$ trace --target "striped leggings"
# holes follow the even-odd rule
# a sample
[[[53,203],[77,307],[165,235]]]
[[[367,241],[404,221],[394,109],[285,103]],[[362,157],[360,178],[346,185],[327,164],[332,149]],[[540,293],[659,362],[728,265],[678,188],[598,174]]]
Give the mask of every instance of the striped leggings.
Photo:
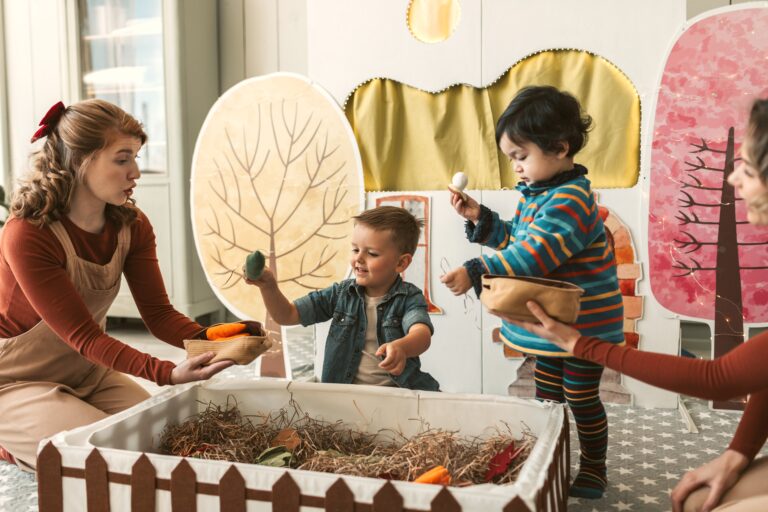
[[[599,385],[604,367],[587,361],[574,358],[561,358],[537,357],[535,369],[536,400],[550,400],[562,403],[567,401],[575,420],[580,441],[581,467],[589,466],[605,468],[608,428],[605,410],[599,396]]]

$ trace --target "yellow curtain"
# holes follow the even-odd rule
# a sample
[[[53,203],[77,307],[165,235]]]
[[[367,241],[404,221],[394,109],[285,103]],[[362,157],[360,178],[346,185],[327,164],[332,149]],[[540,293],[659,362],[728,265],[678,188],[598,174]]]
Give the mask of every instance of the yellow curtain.
[[[505,157],[498,152],[495,141],[495,122],[517,92],[527,85],[553,85],[574,95],[594,121],[588,144],[576,156],[576,161],[588,167],[593,186],[600,188],[631,188],[637,181],[639,173],[640,123],[640,103],[638,94],[627,77],[613,65],[601,57],[579,50],[551,50],[532,55],[513,66],[491,86],[479,89],[464,85],[455,85],[439,93],[430,93],[387,79],[371,80],[357,89],[344,107],[356,136],[363,160],[366,191],[440,190],[446,186],[455,172],[464,171],[469,177],[468,188],[492,190],[514,186],[515,178]]]

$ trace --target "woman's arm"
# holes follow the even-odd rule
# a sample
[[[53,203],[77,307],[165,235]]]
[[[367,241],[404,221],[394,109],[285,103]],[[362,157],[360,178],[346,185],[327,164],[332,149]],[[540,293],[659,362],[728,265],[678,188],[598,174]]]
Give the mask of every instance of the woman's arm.
[[[170,375],[175,365],[168,361],[163,361],[141,352],[107,335],[94,320],[68,276],[63,251],[57,254],[56,248],[60,246],[48,229],[38,229],[25,221],[7,223],[4,229],[2,245],[3,255],[23,295],[45,323],[63,340],[79,353],[91,361],[116,370],[150,380],[162,385],[171,383]]]
[[[765,362],[768,355],[768,331],[757,336],[715,360],[706,360],[640,351],[626,346],[617,346],[595,338],[581,337],[575,345],[573,353],[575,357],[592,361],[653,385],[676,392],[709,400],[724,400],[768,389],[768,373],[765,369]]]
[[[540,306],[532,302],[527,302],[528,308],[541,323],[519,322],[509,319],[512,323],[554,343],[576,357],[597,363],[652,385],[680,393],[705,399],[722,400],[758,392],[768,389],[768,374],[765,370],[765,361],[768,354],[768,331],[762,333],[715,360],[705,360],[641,351],[625,346],[618,346],[596,338],[580,337],[578,331],[549,317]]]
[[[192,338],[205,328],[175,309],[170,303],[160,270],[156,250],[156,238],[150,222],[143,213],[139,211],[139,217],[131,227],[131,243],[123,271],[134,299],[141,315],[149,330],[155,337],[179,348],[183,348],[183,340]]]

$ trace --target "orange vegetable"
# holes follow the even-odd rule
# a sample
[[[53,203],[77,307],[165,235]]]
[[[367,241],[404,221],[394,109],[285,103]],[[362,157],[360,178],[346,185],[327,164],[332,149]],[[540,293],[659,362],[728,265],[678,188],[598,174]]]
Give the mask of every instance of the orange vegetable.
[[[440,465],[439,465],[422,474],[413,481],[417,483],[422,483],[442,485],[450,485],[451,481],[451,476],[446,468]]]
[[[218,338],[214,340],[207,340],[209,341],[218,342],[222,342],[231,340],[244,337],[248,337],[250,335],[247,333],[239,333],[241,334],[236,334],[228,337]]]
[[[270,443],[270,447],[280,446],[284,446],[288,451],[293,452],[301,443],[301,439],[297,431],[291,428],[287,428],[280,431]]]
[[[207,329],[206,334],[207,339],[213,341],[231,337],[237,334],[242,333],[246,330],[246,325],[237,321],[236,323],[226,323],[212,326]]]

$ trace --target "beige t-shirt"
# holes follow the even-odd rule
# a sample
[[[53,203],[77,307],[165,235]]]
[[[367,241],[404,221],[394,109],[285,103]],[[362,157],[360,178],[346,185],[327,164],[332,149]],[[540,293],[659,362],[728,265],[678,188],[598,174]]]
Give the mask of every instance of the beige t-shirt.
[[[387,372],[378,366],[381,361],[381,359],[375,355],[379,347],[377,336],[377,326],[378,320],[377,307],[385,297],[370,297],[366,295],[365,300],[367,327],[365,335],[365,343],[357,373],[353,381],[354,384],[362,384],[382,386],[395,386],[395,384]]]

